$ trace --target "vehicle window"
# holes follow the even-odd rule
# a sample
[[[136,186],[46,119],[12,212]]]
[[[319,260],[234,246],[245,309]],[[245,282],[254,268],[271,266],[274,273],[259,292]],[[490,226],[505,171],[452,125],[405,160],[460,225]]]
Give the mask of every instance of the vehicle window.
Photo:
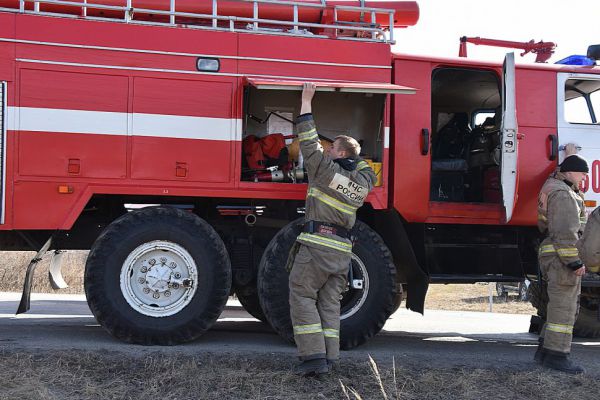
[[[593,109],[597,120],[600,119],[600,90],[598,90],[590,94],[590,97]]]
[[[600,80],[592,79],[568,79],[565,84],[565,94],[564,117],[567,122],[579,124],[596,124],[600,115]]]
[[[474,115],[473,120],[473,126],[480,126],[487,120],[485,119],[492,118],[492,120],[495,116],[495,111],[484,111],[480,112],[476,112]]]
[[[582,96],[565,101],[565,121],[572,123],[592,123],[591,116],[585,98]]]

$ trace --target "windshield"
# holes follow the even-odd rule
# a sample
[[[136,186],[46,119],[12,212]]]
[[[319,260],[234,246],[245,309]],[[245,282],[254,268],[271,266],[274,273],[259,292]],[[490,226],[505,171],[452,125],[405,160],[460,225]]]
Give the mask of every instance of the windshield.
[[[583,124],[598,124],[598,119],[600,111],[600,80],[590,79],[571,79],[566,81],[565,86],[565,120],[570,123]]]

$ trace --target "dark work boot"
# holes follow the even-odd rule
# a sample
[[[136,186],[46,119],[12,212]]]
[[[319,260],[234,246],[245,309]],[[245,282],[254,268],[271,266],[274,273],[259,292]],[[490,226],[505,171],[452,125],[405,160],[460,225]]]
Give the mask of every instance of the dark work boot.
[[[543,346],[544,341],[543,337],[538,339],[539,343],[537,349],[534,356],[534,361],[538,364],[542,364],[545,357],[546,352]]]
[[[571,374],[581,374],[585,372],[584,368],[578,365],[573,364],[566,353],[560,353],[553,351],[546,350],[542,365],[546,368],[552,369]]]
[[[319,358],[317,359],[307,360],[303,361],[298,365],[294,367],[294,374],[304,376],[306,377],[311,376],[316,376],[323,375],[329,373],[329,367],[325,358]]]
[[[327,364],[329,368],[329,371],[333,371],[338,363],[338,360],[331,359],[327,359]]]

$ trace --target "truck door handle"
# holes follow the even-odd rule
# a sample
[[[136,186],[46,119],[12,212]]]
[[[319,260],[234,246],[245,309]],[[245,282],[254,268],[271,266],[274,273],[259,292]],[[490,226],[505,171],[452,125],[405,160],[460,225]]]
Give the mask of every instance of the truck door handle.
[[[550,141],[550,149],[549,160],[552,161],[556,160],[558,155],[558,139],[557,135],[549,135],[548,138]]]
[[[421,130],[421,154],[426,156],[429,152],[430,142],[430,138],[429,131],[426,127]]]

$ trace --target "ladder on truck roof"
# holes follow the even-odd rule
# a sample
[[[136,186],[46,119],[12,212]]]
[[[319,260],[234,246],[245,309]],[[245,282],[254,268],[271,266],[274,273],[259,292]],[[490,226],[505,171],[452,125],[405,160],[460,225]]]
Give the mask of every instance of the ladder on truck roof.
[[[248,8],[252,7],[251,16],[241,16],[220,14],[219,0],[212,0],[212,5],[206,4],[207,13],[183,11],[178,7],[177,0],[163,0],[148,2],[146,8],[134,7],[134,0],[106,1],[101,5],[102,0],[19,0],[19,9],[0,6],[0,11],[21,12],[19,13],[109,21],[118,21],[133,24],[172,26],[235,32],[250,32],[292,36],[315,37],[394,44],[394,15],[397,10],[384,8],[366,7],[364,0],[360,0],[360,5],[356,6],[327,4],[325,0],[318,2],[306,3],[298,1],[278,0],[226,0],[227,4],[237,3]],[[332,9],[333,15],[327,23],[320,22],[308,22],[300,20],[299,15],[304,11],[319,12]],[[260,18],[262,5],[263,10],[268,7],[289,8],[281,12],[294,15],[289,19]],[[340,12],[359,15],[359,21],[344,21],[337,18]],[[383,26],[377,22],[377,15],[389,15],[389,25]]]

